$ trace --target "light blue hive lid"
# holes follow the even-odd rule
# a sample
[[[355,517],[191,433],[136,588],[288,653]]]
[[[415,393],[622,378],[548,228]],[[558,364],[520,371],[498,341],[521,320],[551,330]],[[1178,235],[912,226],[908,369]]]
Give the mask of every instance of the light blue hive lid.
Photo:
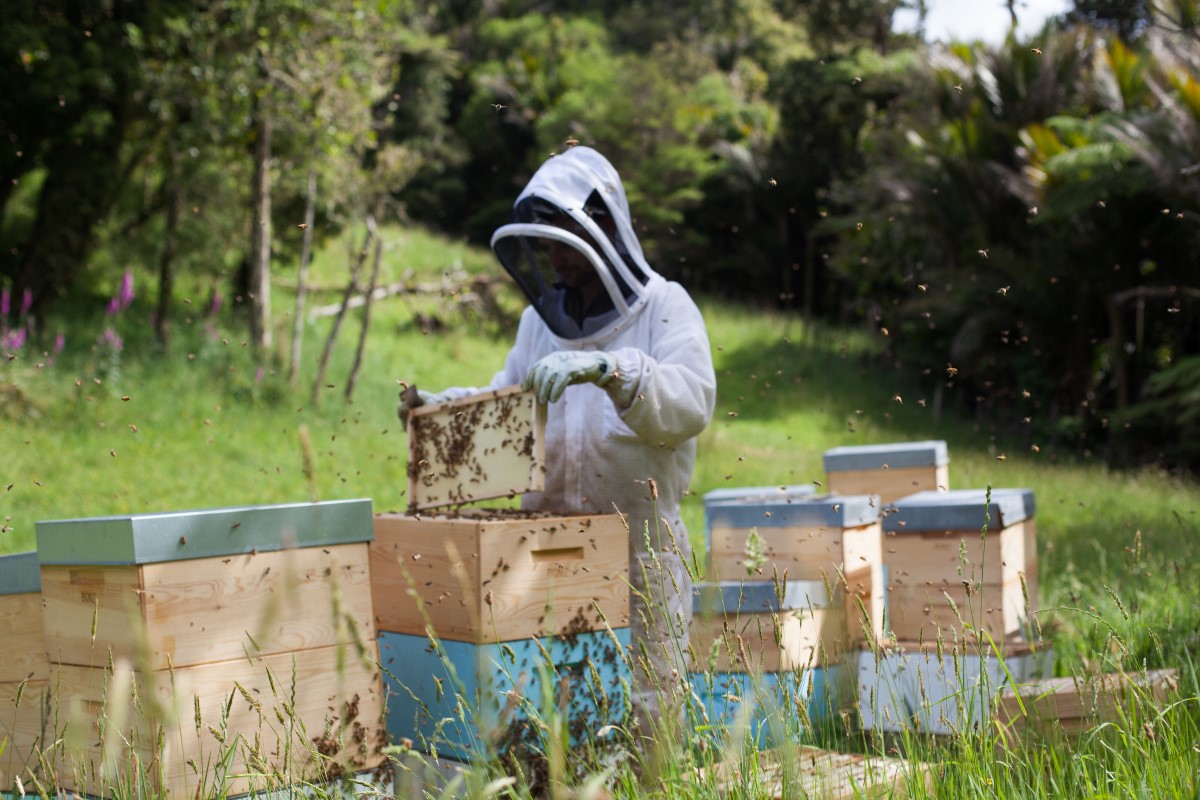
[[[816,491],[814,485],[783,485],[744,487],[730,487],[711,490],[703,495],[704,506],[733,503],[755,503],[763,501],[787,500],[813,496]]]
[[[898,533],[932,531],[979,531],[985,523],[986,489],[985,490],[922,491],[900,499],[891,504],[883,516],[883,530]],[[993,489],[987,509],[988,530],[997,531],[1034,516],[1036,510],[1033,490],[1025,488],[1011,489]]]
[[[40,564],[54,565],[132,565],[258,552],[362,542],[374,540],[371,499],[346,500],[237,507],[38,522],[36,528]]]
[[[756,502],[716,504],[706,507],[706,521],[709,529],[721,525],[737,528],[802,526],[807,527],[850,528],[870,524],[879,520],[882,505],[877,495],[829,495],[825,494]]]
[[[7,595],[41,592],[40,569],[38,555],[35,551],[0,556],[0,595]]]
[[[837,447],[826,451],[823,456],[825,473],[849,471],[882,469],[885,465],[891,469],[939,466],[947,464],[949,460],[946,442],[941,440]]]
[[[722,581],[697,584],[693,588],[693,614],[712,614],[763,613],[827,607],[829,603],[828,589],[822,581],[786,581],[778,589],[773,581]]]

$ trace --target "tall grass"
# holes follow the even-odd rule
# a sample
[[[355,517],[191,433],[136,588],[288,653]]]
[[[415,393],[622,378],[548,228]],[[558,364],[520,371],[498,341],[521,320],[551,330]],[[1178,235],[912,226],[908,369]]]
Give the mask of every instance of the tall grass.
[[[1200,489],[1193,478],[1148,469],[1116,471],[1091,458],[942,412],[932,385],[912,383],[885,365],[870,333],[803,323],[795,317],[701,299],[719,380],[718,411],[699,443],[700,456],[682,514],[697,552],[703,551],[702,492],[719,487],[822,482],[822,451],[837,445],[935,438],[949,441],[952,488],[1031,487],[1037,495],[1042,629],[1053,645],[1059,675],[1169,667],[1180,669],[1180,689],[1162,709],[1135,695],[1123,701],[1120,717],[1079,737],[1031,735],[1014,740],[995,724],[938,739],[914,730],[886,735],[858,730],[853,709],[839,704],[820,714],[760,683],[755,690],[779,739],[932,762],[939,796],[1195,796],[1200,768],[1200,694],[1196,666],[1200,635]],[[379,302],[353,403],[342,397],[353,354],[358,312],[351,312],[315,406],[309,398],[316,360],[329,328],[328,316],[307,324],[299,382],[288,386],[284,362],[257,359],[244,343],[244,322],[228,302],[211,317],[211,284],[183,280],[169,349],[152,342],[146,286],[116,325],[124,343],[119,352],[102,344],[107,299],[118,287],[102,286],[40,323],[32,341],[0,365],[0,553],[33,549],[36,520],[297,500],[372,497],[377,511],[404,508],[406,439],[394,415],[400,380],[430,387],[484,384],[501,364],[512,337],[519,297],[501,291],[501,317],[483,317],[473,305],[414,295]],[[524,702],[556,778],[545,784],[514,773],[498,756],[453,780],[451,790],[478,796],[551,794],[689,797],[718,796],[713,769],[728,776],[733,796],[757,796],[763,788],[749,711],[720,726],[691,702],[679,719],[667,714],[644,748],[625,725],[605,733],[621,746],[619,759],[562,742],[563,710],[548,696]],[[386,230],[385,279],[436,283],[446,272],[495,273],[488,255],[414,231]],[[344,281],[344,246],[336,241],[322,251],[313,269],[316,283]],[[290,332],[290,293],[284,285],[276,295],[277,339]],[[417,754],[395,754],[396,761],[426,773]],[[662,689],[676,702],[681,684],[666,682]],[[311,466],[306,466],[301,429],[311,442]],[[908,787],[917,797],[931,794],[915,780]],[[311,302],[334,302],[329,292]],[[54,353],[59,331],[66,346]]]

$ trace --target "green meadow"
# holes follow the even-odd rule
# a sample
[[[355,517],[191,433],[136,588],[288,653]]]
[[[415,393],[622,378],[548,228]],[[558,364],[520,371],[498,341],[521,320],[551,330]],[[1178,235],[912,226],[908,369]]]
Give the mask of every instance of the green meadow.
[[[498,276],[489,254],[415,230],[387,229],[381,285],[406,281],[411,288],[375,303],[352,399],[345,398],[363,318],[361,309],[348,312],[315,395],[313,385],[333,317],[305,321],[299,376],[290,383],[286,358],[293,319],[295,273],[277,273],[273,303],[279,359],[261,365],[246,345],[244,320],[227,296],[214,314],[210,286],[181,284],[169,349],[155,346],[149,320],[153,287],[141,279],[133,306],[112,318],[103,309],[117,287],[100,284],[41,322],[36,340],[0,365],[0,554],[33,550],[38,520],[369,496],[376,511],[404,509],[407,438],[394,413],[402,382],[429,388],[485,384],[504,359],[522,302],[501,278],[475,294],[464,287],[466,275]],[[700,297],[720,384],[716,415],[699,440],[699,458],[683,514],[695,548],[703,549],[703,492],[720,487],[822,483],[822,452],[835,446],[944,438],[949,443],[951,488],[1031,487],[1037,502],[1040,627],[1054,648],[1056,675],[1174,667],[1181,687],[1165,711],[1138,706],[1120,722],[1068,742],[1002,744],[995,730],[938,741],[914,734],[882,738],[846,727],[811,732],[812,741],[853,750],[901,755],[937,764],[936,796],[1196,797],[1200,791],[1200,694],[1196,665],[1200,642],[1200,487],[1195,478],[1152,468],[1113,470],[1098,453],[1085,454],[1021,430],[996,430],[959,412],[943,375],[915,384],[888,365],[878,333],[808,323],[797,315]],[[583,765],[578,773],[561,774],[562,796],[596,796],[602,785],[614,795],[713,796],[715,787],[689,780],[697,753],[686,749],[651,766],[643,760]],[[346,239],[324,247],[314,265],[308,308],[336,304],[346,273]],[[457,787],[495,796],[522,796],[533,790],[521,779],[498,786],[499,764]],[[120,350],[102,340],[106,326],[122,337]],[[754,796],[757,790],[748,777],[734,796]],[[1031,396],[1030,416],[1042,413]]]

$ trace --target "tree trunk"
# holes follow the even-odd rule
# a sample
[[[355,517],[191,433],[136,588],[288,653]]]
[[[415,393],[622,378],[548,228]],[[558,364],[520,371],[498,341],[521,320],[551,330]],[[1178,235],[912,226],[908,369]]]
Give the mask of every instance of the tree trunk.
[[[271,192],[269,161],[271,152],[272,122],[269,115],[259,102],[256,110],[253,203],[254,211],[250,268],[249,300],[251,315],[251,343],[260,354],[268,353],[272,345],[270,302]]]
[[[365,294],[360,335],[352,367],[348,377],[345,393],[346,402],[351,402],[358,375],[362,364],[371,318],[372,299],[377,285],[381,267],[382,253],[382,240],[376,232],[373,265],[370,280]],[[374,226],[372,219],[372,231]]]
[[[312,405],[319,405],[320,393],[331,354],[352,297],[359,287],[359,278],[376,234],[374,219],[368,215],[368,230],[362,247],[355,261],[351,266],[351,276],[344,291],[338,314],[335,316],[321,356],[318,363],[317,373],[314,379],[312,395]]]
[[[297,289],[288,375],[289,384],[294,384],[298,371],[298,367],[301,356],[304,325],[304,314],[307,290],[307,277],[311,254],[311,248],[315,215],[315,196],[317,185],[316,167],[310,169],[308,176],[304,228],[297,284]]]

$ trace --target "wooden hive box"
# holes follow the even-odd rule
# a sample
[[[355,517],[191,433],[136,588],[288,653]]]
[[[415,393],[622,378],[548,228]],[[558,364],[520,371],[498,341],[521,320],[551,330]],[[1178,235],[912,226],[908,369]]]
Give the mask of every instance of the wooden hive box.
[[[711,533],[708,578],[715,581],[744,580],[816,581],[826,583],[829,592],[845,592],[847,606],[855,610],[852,621],[847,622],[848,629],[859,639],[865,626],[876,640],[882,640],[884,631],[885,595],[879,501],[875,496],[796,496],[753,503],[714,505],[709,509],[708,522]]]
[[[1035,504],[1031,489],[993,489],[989,504],[984,490],[960,490],[945,492],[923,492],[905,497],[890,506],[884,516],[884,561],[888,568],[888,599],[889,621],[893,635],[900,641],[933,641],[941,630],[951,640],[950,629],[957,629],[961,637],[969,629],[986,632],[996,641],[1027,630],[1037,608],[1037,578]],[[980,536],[986,515],[989,520],[986,539]]]
[[[839,602],[832,605],[824,582],[790,581],[777,585],[771,581],[731,582],[697,585],[693,590],[693,615],[690,627],[689,676],[693,695],[703,713],[696,723],[723,731],[745,724],[760,747],[785,740],[831,714],[838,694],[837,680],[841,673],[840,661],[850,646],[845,614]]]
[[[812,497],[817,492],[813,485],[781,485],[777,486],[729,487],[712,490],[704,494],[702,499],[705,513],[706,529],[706,551],[712,548],[712,521],[715,509],[724,506],[752,506],[765,502],[774,502],[779,501],[787,503],[797,499]]]
[[[0,556],[0,684],[18,683],[23,680],[44,681],[48,676],[48,665],[44,638],[41,581],[37,552]]]
[[[375,517],[375,537],[371,547],[372,590],[378,630],[424,637],[428,626],[441,639],[483,644],[572,632],[629,626],[628,535],[618,515],[566,516],[499,509],[475,509],[441,516],[382,514]]]
[[[1015,686],[1007,686],[998,701],[996,715],[998,720],[1010,734],[1019,737],[1035,730],[1044,736],[1058,734],[1073,735],[1082,734],[1104,722],[1120,722],[1124,719],[1150,720],[1178,690],[1178,671],[1174,669],[1160,669],[1137,673],[1117,673],[1040,679],[1029,675]]]
[[[829,492],[848,495],[875,494],[885,503],[922,491],[944,491],[949,489],[948,466],[948,451],[945,441],[929,441],[838,447],[826,451],[823,458],[826,475],[826,484]]]
[[[1020,684],[1052,673],[1054,652],[1042,643],[1032,644],[1017,636],[1000,643],[1000,659],[988,644],[944,642],[941,649],[933,642],[901,642],[877,651],[864,649],[858,654],[857,667],[858,704],[860,723],[864,729],[894,732],[916,732],[946,735],[962,731],[966,725],[975,728],[990,718],[998,695],[1011,685],[1009,677]]]
[[[409,510],[414,511],[539,491],[544,487],[546,406],[536,402],[534,393],[512,386],[410,410],[407,423],[409,448],[408,483]]]
[[[818,581],[788,581],[777,586],[772,581],[740,582],[731,581],[718,584],[700,584],[693,589],[693,614],[690,630],[691,668],[696,671],[769,673],[829,666],[841,661],[856,640],[850,633],[841,600],[836,592],[832,601],[825,583]]]
[[[29,785],[30,771],[37,770],[39,752],[46,742],[54,741],[54,732],[50,728],[45,699],[48,688],[48,665],[43,632],[41,582],[36,552],[0,556],[0,792],[13,791],[16,777]]]
[[[626,726],[624,688],[630,679],[626,659],[630,642],[628,627],[614,630],[589,631],[485,644],[438,639],[436,646],[427,636],[380,632],[380,651],[387,697],[387,728],[392,739],[409,738],[417,749],[465,761],[513,755],[520,759],[535,751],[545,752],[544,728],[537,721],[550,719],[550,707],[563,714],[571,746],[590,744],[603,747],[596,734],[606,725]]]
[[[101,710],[116,720],[126,713],[127,698],[105,694],[114,669],[131,673],[142,697],[157,697],[130,726],[132,751],[149,758],[159,730],[171,732],[172,758],[151,790],[190,797],[207,774],[196,775],[187,760],[202,764],[219,742],[196,732],[190,709],[196,705],[206,719],[219,721],[218,708],[243,687],[267,710],[274,693],[301,676],[288,703],[309,733],[308,744],[329,751],[327,767],[358,770],[381,764],[382,698],[371,603],[368,544],[373,534],[370,500],[351,500],[134,515],[37,523],[37,537],[45,611],[46,649],[58,675],[60,704],[84,710],[74,726],[90,725]],[[101,753],[95,738],[84,733],[66,739],[75,744],[59,776],[68,788],[93,792],[109,778],[99,772]],[[241,747],[222,789],[234,793],[255,782],[244,775],[264,765],[286,769],[278,760],[293,757],[296,777],[320,775],[318,759],[295,744],[272,758],[265,744],[262,765],[247,764]],[[279,727],[271,711],[230,716],[224,736],[228,742],[271,737],[262,727]],[[357,736],[361,741],[321,742],[328,724],[335,736]]]

